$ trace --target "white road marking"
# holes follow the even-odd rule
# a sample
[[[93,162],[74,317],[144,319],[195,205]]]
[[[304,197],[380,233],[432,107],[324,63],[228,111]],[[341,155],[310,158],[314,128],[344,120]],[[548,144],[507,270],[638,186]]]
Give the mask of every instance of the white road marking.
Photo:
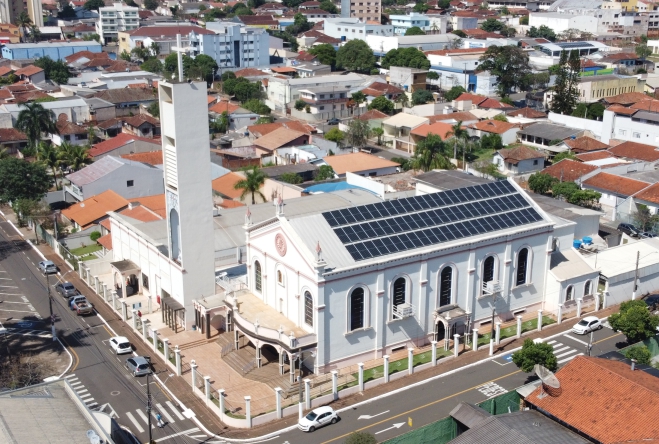
[[[126,415],[129,419],[134,425],[137,430],[141,433],[145,432],[144,431],[144,429],[142,427],[130,412],[126,412]]]
[[[574,355],[564,359],[557,362],[558,364],[562,364],[563,363],[571,360],[575,358],[576,356],[583,355],[583,353],[579,353],[576,355]]]
[[[187,435],[187,437],[195,439],[196,438],[205,438],[208,436],[204,434],[200,434],[202,435]]]
[[[582,340],[576,338],[568,334],[566,334],[562,336],[564,336],[573,340],[577,342],[581,343],[585,345],[589,345],[587,344],[589,343]]]
[[[578,351],[573,349],[569,351],[561,354],[555,355],[556,358],[561,358],[566,356],[577,352]]]
[[[79,378],[74,378],[75,376],[75,374],[71,374],[64,377],[66,379],[72,380],[76,380]]]
[[[157,403],[156,406],[159,412],[167,419],[169,423],[171,423],[175,422],[171,415],[170,415],[164,407],[159,403]]]
[[[567,346],[566,346],[564,347],[563,347],[559,349],[554,349],[554,354],[565,351],[565,350],[569,350],[571,348]]]
[[[98,404],[97,402],[92,402],[94,403],[87,404],[88,409],[89,408],[92,408],[99,405]]]
[[[11,312],[24,313],[28,313],[32,314],[33,310],[14,310],[0,309],[0,311],[5,312]]]
[[[88,392],[88,390],[86,389],[80,389],[82,390],[77,390],[77,392],[80,396],[84,395],[82,394]],[[87,396],[86,394],[85,396]]]
[[[178,418],[180,420],[184,420],[185,418],[171,402],[172,401],[166,401],[166,405],[173,411]]]
[[[10,286],[0,285],[0,288],[19,288],[16,286]]]
[[[156,443],[165,441],[171,438],[187,434],[188,433],[192,433],[197,432],[201,429],[197,428],[193,428],[185,431],[180,432],[155,440]]]
[[[145,413],[140,410],[136,410],[137,413],[142,419],[147,425],[148,423],[148,419]]]

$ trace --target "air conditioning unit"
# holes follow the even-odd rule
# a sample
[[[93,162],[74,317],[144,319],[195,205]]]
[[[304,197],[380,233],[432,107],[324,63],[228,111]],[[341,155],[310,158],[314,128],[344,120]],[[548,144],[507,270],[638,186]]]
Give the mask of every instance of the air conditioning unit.
[[[403,319],[414,315],[413,305],[407,303],[396,305],[393,309],[393,313],[394,319]]]

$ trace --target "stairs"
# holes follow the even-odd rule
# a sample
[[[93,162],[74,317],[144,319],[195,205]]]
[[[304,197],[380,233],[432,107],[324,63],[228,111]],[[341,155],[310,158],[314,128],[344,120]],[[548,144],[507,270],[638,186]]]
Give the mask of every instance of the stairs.
[[[183,350],[192,348],[211,343],[217,340],[216,338],[208,339],[205,338],[194,341],[182,344],[179,345],[179,350]]]

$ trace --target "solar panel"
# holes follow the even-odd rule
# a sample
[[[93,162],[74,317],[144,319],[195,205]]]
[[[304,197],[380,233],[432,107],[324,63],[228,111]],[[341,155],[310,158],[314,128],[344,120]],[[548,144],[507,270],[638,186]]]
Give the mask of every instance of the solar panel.
[[[352,257],[357,261],[436,244],[536,222],[542,220],[541,216],[508,181],[499,181],[479,185],[418,196],[322,213],[326,220]]]

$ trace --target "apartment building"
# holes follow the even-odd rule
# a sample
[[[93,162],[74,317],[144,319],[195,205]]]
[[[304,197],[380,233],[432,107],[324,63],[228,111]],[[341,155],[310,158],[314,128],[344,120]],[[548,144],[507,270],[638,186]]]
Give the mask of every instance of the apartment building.
[[[138,8],[127,6],[121,3],[113,3],[113,5],[99,8],[99,17],[96,23],[96,31],[101,39],[101,43],[105,45],[109,42],[118,40],[118,32],[136,30],[139,26]]]
[[[341,0],[341,17],[346,18],[357,18],[364,22],[376,22],[380,23],[382,10],[381,5],[381,0]]]
[[[230,22],[208,22],[206,30],[214,32],[211,34],[206,33],[202,34],[191,33],[189,37],[192,55],[204,54],[213,58],[221,68],[238,68],[257,67],[269,65],[269,35],[265,29],[248,27],[242,24]]]
[[[418,27],[422,30],[427,32],[431,31],[431,20],[427,15],[413,12],[407,15],[390,15],[390,19],[394,29],[394,33],[397,35],[404,35],[409,28]]]
[[[171,53],[174,46],[176,46],[176,38],[177,34],[181,34],[182,38],[182,43],[184,47],[190,46],[190,42],[188,37],[191,33],[198,34],[214,34],[214,32],[199,26],[187,24],[180,25],[180,24],[165,23],[151,26],[144,26],[131,31],[118,31],[119,53],[125,51],[129,53],[136,47],[150,47],[154,42],[158,46],[160,55],[165,56]]]
[[[329,18],[324,20],[324,33],[329,36],[344,41],[359,39],[364,40],[367,35],[394,36],[394,29],[393,25],[387,25],[367,23],[357,18]]]

